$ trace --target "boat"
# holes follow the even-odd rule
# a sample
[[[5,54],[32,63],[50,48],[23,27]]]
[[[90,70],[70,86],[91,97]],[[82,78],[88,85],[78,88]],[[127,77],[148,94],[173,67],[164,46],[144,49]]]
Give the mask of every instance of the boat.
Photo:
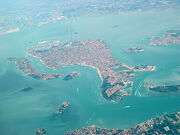
[[[79,90],[77,87],[77,93],[78,95]]]

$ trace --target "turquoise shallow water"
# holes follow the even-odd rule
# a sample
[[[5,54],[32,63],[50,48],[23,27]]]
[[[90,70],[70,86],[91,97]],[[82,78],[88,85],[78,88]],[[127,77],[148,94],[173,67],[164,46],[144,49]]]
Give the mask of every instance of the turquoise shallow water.
[[[67,40],[67,29],[68,23],[64,21],[39,27],[34,26],[17,33],[13,33],[8,35],[0,36],[0,124],[0,134],[10,135],[15,134],[22,135],[27,134],[31,135],[40,127],[48,129],[47,135],[63,134],[66,131],[90,125],[95,125],[108,128],[128,128],[139,123],[163,114],[178,111],[180,110],[180,99],[178,95],[165,95],[150,93],[141,86],[144,82],[151,82],[161,84],[170,82],[176,84],[180,82],[180,63],[178,58],[180,57],[180,46],[166,47],[154,47],[148,46],[149,38],[153,35],[159,35],[167,30],[179,27],[178,16],[179,10],[168,9],[161,11],[129,12],[112,15],[103,15],[93,14],[89,16],[82,16],[71,19],[72,37],[73,40],[88,39],[102,39],[108,43],[112,51],[113,57],[119,61],[130,65],[149,64],[158,66],[157,72],[147,73],[149,72],[138,73],[134,81],[135,83],[132,96],[126,98],[118,103],[110,103],[104,100],[101,96],[101,81],[96,71],[87,67],[69,67],[61,69],[52,70],[47,68],[38,60],[26,55],[26,49],[37,44],[40,41],[57,39],[64,44]],[[55,80],[41,81],[33,79],[16,70],[16,66],[7,62],[6,57],[25,57],[30,59],[33,65],[38,71],[46,73],[66,73],[74,71],[80,73],[80,77],[70,81],[64,81],[60,78]],[[63,101],[69,101],[71,105],[67,114],[60,118],[54,118],[53,115]],[[137,54],[129,54],[125,53],[125,49],[139,44],[145,48],[145,52]],[[28,86],[33,87],[33,90],[28,92],[19,92],[19,90]],[[112,27],[116,25],[118,27]],[[77,87],[79,90],[77,93]]]

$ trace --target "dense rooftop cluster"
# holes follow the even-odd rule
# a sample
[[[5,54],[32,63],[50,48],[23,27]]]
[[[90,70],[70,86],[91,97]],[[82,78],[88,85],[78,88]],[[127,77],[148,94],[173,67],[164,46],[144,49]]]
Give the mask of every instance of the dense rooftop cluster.
[[[65,135],[83,135],[87,134],[100,135],[168,135],[166,134],[172,135],[176,135],[180,134],[180,112],[176,112],[178,113],[168,114],[164,115],[164,116],[149,120],[133,127],[124,130],[118,129],[109,129],[101,128],[94,126],[85,127],[80,129],[67,132]]]

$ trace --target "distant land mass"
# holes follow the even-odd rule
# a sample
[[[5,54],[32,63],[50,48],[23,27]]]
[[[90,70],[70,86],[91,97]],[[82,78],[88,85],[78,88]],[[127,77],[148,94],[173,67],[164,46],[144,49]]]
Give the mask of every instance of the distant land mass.
[[[125,96],[131,95],[131,92],[133,84],[132,78],[133,79],[135,75],[134,72],[145,71],[152,71],[156,70],[156,66],[148,66],[150,65],[142,66],[129,66],[125,64],[119,62],[114,59],[108,46],[104,41],[100,40],[78,40],[80,41],[71,42],[64,45],[62,44],[57,44],[58,42],[44,45],[40,45],[33,47],[29,48],[27,52],[28,54],[29,55],[34,57],[38,59],[48,67],[51,68],[59,68],[67,66],[75,66],[73,65],[87,66],[96,69],[103,83],[102,84],[102,94],[104,98],[110,101],[116,101],[116,102],[123,98]],[[116,72],[112,69],[117,69],[121,67],[125,67],[125,70],[121,70]],[[66,80],[70,79],[72,76],[67,76]],[[75,75],[74,75],[75,78],[77,76]]]
[[[180,133],[180,112],[175,112],[177,113],[167,114],[163,116],[152,119],[137,125],[131,128],[125,129],[111,129],[101,128],[94,126],[90,126],[68,132],[63,135],[179,135]]]

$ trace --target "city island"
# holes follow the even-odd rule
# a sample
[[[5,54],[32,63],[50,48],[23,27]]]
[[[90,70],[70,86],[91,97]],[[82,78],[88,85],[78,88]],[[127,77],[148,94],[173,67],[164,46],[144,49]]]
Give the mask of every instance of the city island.
[[[179,135],[180,133],[180,112],[175,112],[177,113],[167,114],[163,115],[163,116],[152,119],[142,123],[130,128],[126,129],[112,129],[102,128],[95,126],[90,126],[68,132],[63,135]]]
[[[144,66],[129,66],[123,63],[121,63],[117,61],[113,58],[110,50],[109,47],[104,41],[100,40],[81,40],[77,41],[71,42],[64,44],[60,44],[60,43],[56,41],[56,43],[52,42],[49,42],[49,44],[40,44],[36,46],[27,49],[27,54],[34,57],[38,59],[49,68],[60,68],[68,66],[76,66],[74,65],[83,66],[87,66],[96,69],[102,82],[102,96],[109,101],[112,101],[117,102],[121,99],[126,96],[131,95],[131,93],[133,85],[133,80],[132,80],[135,76],[134,72],[147,71],[154,71],[156,70],[156,66],[152,66],[148,65]],[[112,69],[118,69],[121,67],[125,67],[125,70],[115,71]],[[65,78],[65,80],[71,79],[71,77],[77,77],[76,73],[75,75]],[[54,75],[53,74],[54,78],[58,76],[63,76],[61,75]]]

